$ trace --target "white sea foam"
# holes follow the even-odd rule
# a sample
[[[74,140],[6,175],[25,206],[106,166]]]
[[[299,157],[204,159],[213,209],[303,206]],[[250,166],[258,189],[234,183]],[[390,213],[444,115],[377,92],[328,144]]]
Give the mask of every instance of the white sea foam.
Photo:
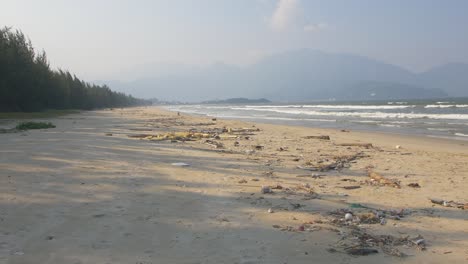
[[[452,104],[448,105],[439,104],[437,105],[426,105],[425,108],[468,108],[468,105],[464,104],[460,104],[456,105]]]
[[[414,105],[266,105],[260,106],[248,105],[244,107],[247,108],[301,108],[306,108],[329,109],[339,109],[362,110],[376,110],[383,109],[381,110],[398,109],[403,109],[415,107]],[[238,110],[243,107],[236,107],[232,109],[238,109]]]
[[[390,118],[399,119],[443,119],[464,120],[468,120],[468,114],[435,114],[413,113],[396,113],[374,112],[328,112],[316,111],[304,109],[280,109],[273,107],[268,108],[266,107],[246,107],[242,108],[232,108],[236,110],[255,111],[266,111],[279,113],[301,115],[324,116],[354,117],[367,118],[386,119]]]
[[[458,133],[453,134],[456,136],[464,137],[468,137],[468,134]]]
[[[427,130],[432,131],[446,131],[444,132],[448,131],[450,131],[453,129],[443,128],[427,128]]]

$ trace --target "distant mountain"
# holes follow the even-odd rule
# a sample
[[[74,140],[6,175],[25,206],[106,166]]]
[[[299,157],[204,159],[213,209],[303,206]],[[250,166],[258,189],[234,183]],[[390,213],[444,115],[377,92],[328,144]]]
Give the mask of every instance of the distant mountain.
[[[266,98],[276,101],[297,101],[320,100],[357,100],[416,99],[439,98],[449,96],[468,96],[468,64],[449,64],[432,69],[426,72],[417,74],[396,66],[361,56],[345,54],[335,54],[312,50],[304,49],[275,54],[267,57],[254,64],[244,67],[240,67],[219,63],[206,67],[182,67],[179,72],[175,66],[171,66],[170,74],[160,73],[131,82],[110,82],[109,85],[114,89],[130,93],[138,97],[157,98],[168,101],[178,101],[197,102],[211,100],[215,98]]]
[[[445,91],[451,96],[468,96],[468,64],[458,63],[451,63],[433,68],[417,76],[419,85],[429,88],[437,88],[441,89]]]
[[[204,104],[263,104],[270,103],[272,102],[268,100],[263,98],[259,99],[255,99],[239,98],[228,98],[230,99],[220,100],[214,100],[201,102]]]

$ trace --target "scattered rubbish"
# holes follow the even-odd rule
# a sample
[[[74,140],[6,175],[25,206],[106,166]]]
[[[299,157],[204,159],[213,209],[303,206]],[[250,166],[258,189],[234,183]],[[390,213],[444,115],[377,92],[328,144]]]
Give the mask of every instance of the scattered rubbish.
[[[247,182],[247,180],[243,179],[237,182],[240,184],[248,183]]]
[[[214,133],[209,133],[189,132],[169,132],[171,133],[153,134],[131,134],[127,136],[131,138],[136,138],[148,140],[153,141],[164,141],[168,140],[169,141],[173,140],[184,141],[191,141],[198,140],[204,138],[211,138],[215,136]]]
[[[396,149],[400,149],[403,148],[399,145],[396,145],[395,147]]]
[[[258,178],[255,178],[251,179],[251,181],[258,182],[260,180]]]
[[[111,133],[106,133],[105,136],[113,136],[113,134]]]
[[[254,149],[259,150],[263,150],[264,148],[265,147],[261,145],[258,145],[254,147],[256,148]]]
[[[451,207],[458,208],[464,210],[468,210],[468,203],[464,203],[451,201],[447,201],[439,199],[430,199],[433,204],[436,204],[441,205],[445,207]]]
[[[349,133],[351,131],[347,130],[343,130],[345,129],[341,130],[341,132]]]
[[[268,213],[274,213],[274,210],[271,208],[269,208],[268,211]]]
[[[350,163],[355,160],[360,158],[369,157],[366,155],[361,154],[363,153],[358,153],[353,155],[349,155],[335,156],[331,158],[331,161],[326,162],[320,161],[315,163],[311,161],[310,161],[305,164],[309,167],[302,167],[298,166],[298,168],[305,169],[313,171],[320,171],[322,172],[332,170],[341,170],[341,169],[350,167]]]
[[[282,147],[278,148],[278,151],[287,151],[288,149],[288,147]]]
[[[370,178],[370,182],[368,182],[372,185],[383,185],[390,186],[396,188],[401,188],[400,182],[396,180],[391,180],[386,178],[378,173],[371,171],[369,171],[368,175]]]
[[[245,150],[245,153],[248,155],[254,154],[255,152],[255,150]]]
[[[261,193],[265,194],[272,193],[273,193],[273,192],[270,186],[262,186],[261,189]]]
[[[346,251],[349,255],[360,256],[365,256],[373,254],[375,254],[379,253],[379,251],[375,249],[369,248],[351,248]]]
[[[417,183],[411,183],[407,185],[410,187],[415,188],[421,188],[421,186]]]
[[[237,147],[241,144],[237,141],[235,141],[234,144],[235,147]]]
[[[321,176],[325,176],[327,175],[319,174],[313,174],[309,175],[299,175],[295,177],[310,177],[315,179],[319,179],[323,177]]]
[[[212,147],[217,149],[221,149],[224,148],[224,144],[213,140],[206,140],[205,143],[206,144]]]
[[[353,215],[350,213],[346,213],[345,216],[345,220],[348,221],[352,221],[353,219]]]
[[[326,140],[330,140],[330,136],[326,135],[322,135],[320,136],[307,136],[303,138],[308,139],[315,139]]]
[[[187,167],[191,165],[186,163],[180,162],[175,162],[177,163],[173,163],[170,165],[181,167]]]

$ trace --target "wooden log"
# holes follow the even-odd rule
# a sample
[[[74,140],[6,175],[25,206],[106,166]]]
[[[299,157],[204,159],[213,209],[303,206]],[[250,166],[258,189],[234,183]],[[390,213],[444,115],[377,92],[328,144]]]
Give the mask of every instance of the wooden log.
[[[307,136],[303,138],[308,139],[315,139],[326,140],[330,140],[330,136],[326,135],[321,135],[319,136]]]
[[[336,145],[341,146],[347,146],[352,147],[350,146],[359,147],[372,148],[373,146],[373,144],[371,143],[341,143]]]

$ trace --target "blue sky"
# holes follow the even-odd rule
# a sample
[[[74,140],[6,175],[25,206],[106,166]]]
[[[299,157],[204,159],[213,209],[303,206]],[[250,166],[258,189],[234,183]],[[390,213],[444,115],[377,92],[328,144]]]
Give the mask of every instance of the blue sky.
[[[460,0],[353,0],[329,0],[323,1],[303,0],[101,0],[2,0],[0,12],[0,24],[20,29],[30,37],[36,47],[46,50],[53,66],[68,69],[89,80],[124,78],[121,72],[159,63],[177,63],[203,65],[218,62],[242,65],[251,63],[266,55],[287,50],[305,48],[317,49],[330,52],[359,54],[404,67],[413,71],[422,71],[439,64],[451,62],[468,62],[468,1]]]

